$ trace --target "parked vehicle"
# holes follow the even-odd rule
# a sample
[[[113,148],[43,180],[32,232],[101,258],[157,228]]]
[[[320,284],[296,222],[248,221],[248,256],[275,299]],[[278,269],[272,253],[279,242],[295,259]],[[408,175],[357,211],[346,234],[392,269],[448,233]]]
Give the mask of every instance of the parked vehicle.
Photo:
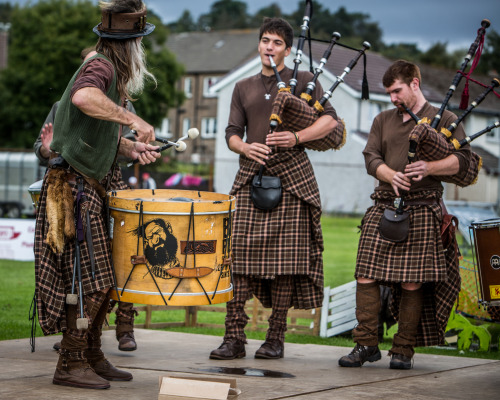
[[[9,218],[19,218],[23,216],[34,217],[35,211],[32,202],[31,196],[28,190],[29,186],[43,178],[45,167],[40,166],[39,162],[33,151],[0,151],[0,217]]]

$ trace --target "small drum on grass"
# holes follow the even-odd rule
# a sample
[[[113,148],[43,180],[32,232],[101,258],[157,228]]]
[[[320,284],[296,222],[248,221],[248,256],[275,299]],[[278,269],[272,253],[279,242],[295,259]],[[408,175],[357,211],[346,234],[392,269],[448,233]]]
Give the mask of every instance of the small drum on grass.
[[[39,180],[28,187],[28,191],[30,194],[32,201],[32,203],[36,211],[37,208],[40,196],[43,180]]]
[[[110,215],[110,233],[112,240],[112,252],[118,293],[112,289],[111,298],[126,302],[156,305],[203,305],[227,302],[233,298],[233,290],[231,278],[231,237],[232,215],[235,209],[235,200],[233,196],[209,192],[181,190],[165,190],[130,189],[108,192]]]
[[[473,248],[474,258],[476,269],[476,282],[479,290],[478,297],[479,303],[489,306],[500,306],[500,219],[489,219],[483,221],[473,222],[469,227],[469,233],[474,244]]]

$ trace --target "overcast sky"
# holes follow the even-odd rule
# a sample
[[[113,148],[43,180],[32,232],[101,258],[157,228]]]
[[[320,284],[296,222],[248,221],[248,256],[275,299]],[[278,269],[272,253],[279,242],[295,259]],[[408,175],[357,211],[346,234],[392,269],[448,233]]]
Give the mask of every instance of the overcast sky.
[[[398,42],[417,43],[421,50],[425,50],[436,42],[448,42],[448,50],[468,48],[475,38],[482,19],[490,19],[492,28],[500,34],[500,0],[420,0],[416,1],[394,0],[317,0],[313,2],[319,4],[333,12],[342,6],[346,8],[348,12],[362,12],[371,16],[370,21],[377,22],[383,33],[383,41],[388,44]],[[145,0],[146,4],[162,17],[165,23],[177,20],[185,9],[189,10],[195,20],[202,14],[209,12],[211,6],[216,0],[192,0],[188,1],[168,0]],[[278,3],[284,13],[291,13],[296,9],[301,0],[246,0],[248,13],[253,14],[258,10],[272,3]],[[16,3],[25,4],[30,0],[9,0],[11,4]],[[314,37],[314,14],[310,24],[312,36]],[[336,30],[332,25],[332,32]]]

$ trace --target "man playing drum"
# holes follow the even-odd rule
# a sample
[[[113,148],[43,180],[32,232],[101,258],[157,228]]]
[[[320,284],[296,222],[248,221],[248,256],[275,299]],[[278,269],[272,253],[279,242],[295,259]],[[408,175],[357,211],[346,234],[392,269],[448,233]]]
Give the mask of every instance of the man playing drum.
[[[115,0],[101,3],[103,22],[93,29],[99,37],[96,47],[97,54],[81,66],[70,81],[60,101],[55,118],[49,168],[44,178],[36,220],[35,243],[35,262],[36,296],[40,325],[45,335],[63,332],[60,354],[53,380],[54,384],[86,388],[102,389],[109,388],[108,380],[131,380],[133,375],[112,366],[101,351],[101,333],[109,302],[109,288],[113,286],[112,262],[104,213],[105,188],[99,183],[113,167],[117,152],[145,164],[153,163],[160,155],[149,142],[155,139],[153,127],[123,107],[125,100],[142,90],[145,77],[155,78],[145,68],[144,50],[141,43],[142,36],[150,34],[155,26],[146,23],[146,9],[141,0]],[[137,142],[120,138],[119,129],[120,123],[137,132]],[[79,275],[77,291],[73,278]],[[77,302],[73,300],[76,290],[78,294]]]
[[[290,54],[293,40],[293,28],[285,21],[278,18],[266,19],[261,27],[258,48],[262,65],[262,72],[237,83],[233,92],[229,120],[226,130],[226,140],[230,149],[240,155],[240,167],[231,191],[237,201],[232,233],[234,298],[227,303],[226,328],[222,345],[211,352],[210,358],[226,360],[244,357],[246,338],[244,330],[248,320],[244,309],[246,301],[255,295],[265,307],[272,307],[265,343],[256,351],[255,358],[278,359],[284,357],[284,343],[288,309],[293,306],[302,310],[321,306],[323,295],[323,268],[322,261],[323,241],[320,223],[321,207],[319,192],[311,164],[304,150],[303,143],[325,137],[341,125],[332,106],[328,103],[323,114],[308,128],[296,132],[284,131],[269,134],[269,122],[273,101],[277,94],[277,81],[268,56],[272,56],[281,77],[287,81],[292,77],[292,70],[284,66],[284,58]],[[250,187],[253,176],[259,171],[260,165],[266,165],[266,175],[280,176],[283,188],[282,200],[274,209],[267,211],[257,210],[250,198]],[[313,75],[308,72],[299,72],[297,93],[302,93]],[[314,99],[319,99],[324,93],[318,84],[313,94]]]
[[[132,303],[110,301],[110,309],[114,308],[115,303],[118,303],[115,322],[116,326],[116,337],[118,341],[118,349],[124,351],[133,351],[137,349],[133,329],[135,317],[138,313]],[[53,125],[57,108],[60,102],[56,102],[51,109],[34,144],[34,151],[42,166],[48,167],[50,152],[50,145],[53,135]],[[128,186],[124,183],[120,167],[117,165],[108,173],[110,177],[106,176],[102,183],[105,184],[110,178],[110,190],[123,190]],[[96,55],[95,47],[90,47],[82,50],[81,55],[82,62],[86,61],[90,58]],[[121,134],[122,136],[135,141],[135,137],[127,126],[123,126]],[[126,108],[135,114],[135,110],[131,101],[126,101]],[[53,346],[55,350],[60,350],[60,342],[56,342]]]
[[[374,120],[366,147],[363,152],[368,173],[380,181],[372,195],[375,205],[367,210],[362,222],[355,274],[357,280],[356,301],[356,313],[358,324],[353,331],[353,339],[356,345],[351,353],[339,359],[339,365],[345,367],[361,367],[366,361],[373,362],[382,358],[378,346],[377,328],[380,305],[380,283],[393,288],[393,304],[399,325],[389,355],[391,355],[390,369],[411,369],[415,346],[441,345],[444,341],[444,331],[452,308],[460,289],[460,278],[458,268],[458,251],[454,237],[452,246],[444,248],[440,230],[443,211],[440,202],[443,191],[442,181],[445,175],[457,176],[462,171],[467,170],[471,157],[469,145],[446,157],[432,161],[418,161],[408,164],[409,133],[415,126],[415,122],[405,110],[404,105],[420,118],[433,118],[438,110],[427,102],[421,90],[421,77],[419,68],[414,64],[401,60],[396,62],[384,73],[383,84],[396,108],[382,112]],[[388,211],[388,217],[399,215],[406,218],[408,230],[392,227],[390,239],[384,230],[386,217],[384,211]],[[446,110],[438,127],[449,125],[457,117]],[[398,197],[403,203],[404,214],[397,214],[395,201]],[[455,134],[458,140],[466,137],[460,125]]]

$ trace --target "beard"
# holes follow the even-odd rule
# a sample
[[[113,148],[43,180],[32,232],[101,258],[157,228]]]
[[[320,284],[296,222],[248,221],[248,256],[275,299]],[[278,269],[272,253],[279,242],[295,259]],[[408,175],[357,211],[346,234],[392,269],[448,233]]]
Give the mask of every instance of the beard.
[[[144,46],[141,41],[132,40],[130,43],[131,64],[132,68],[132,77],[127,83],[126,87],[128,92],[132,94],[138,94],[143,91],[146,77],[152,79],[156,83],[156,79],[152,73],[147,70],[145,50]]]
[[[176,240],[174,236],[170,234],[167,234],[167,238],[164,240],[160,240],[157,246],[154,248],[147,246],[144,251],[147,260],[152,266],[156,266],[161,267],[171,262],[172,261],[176,260],[176,254],[178,245]]]

